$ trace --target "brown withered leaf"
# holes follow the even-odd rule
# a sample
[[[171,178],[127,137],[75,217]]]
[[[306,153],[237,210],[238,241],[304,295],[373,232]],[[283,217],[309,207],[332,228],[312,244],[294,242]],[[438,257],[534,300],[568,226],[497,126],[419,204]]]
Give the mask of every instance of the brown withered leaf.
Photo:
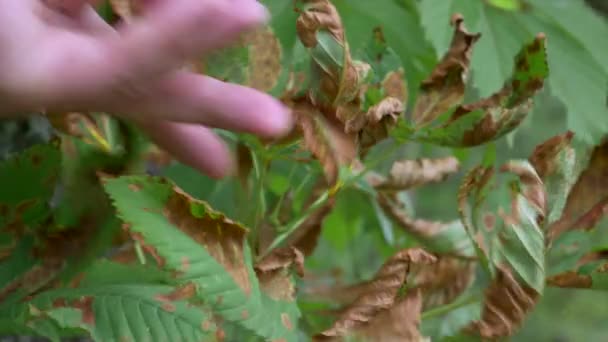
[[[430,342],[430,338],[422,336],[419,329],[421,321],[422,301],[423,297],[420,290],[411,290],[404,299],[398,301],[392,308],[381,312],[365,326],[361,330],[357,335],[363,337],[366,341],[383,342],[403,341],[414,342]]]
[[[464,18],[459,14],[455,14],[452,18],[451,23],[455,26],[450,48],[428,78],[421,83],[421,92],[416,103],[413,115],[413,120],[416,125],[421,126],[429,123],[448,110],[461,102],[464,96],[473,46],[480,38],[482,34],[472,34],[467,31],[464,25]]]
[[[340,168],[351,164],[356,158],[355,134],[347,134],[335,123],[324,117],[317,109],[307,102],[298,102],[293,108],[297,125],[303,135],[303,143],[306,149],[310,151],[320,163],[323,168],[327,181],[331,186],[337,181]]]
[[[304,274],[304,255],[297,249],[293,247],[289,247],[275,250],[255,265],[254,267],[262,289],[268,296],[276,300],[294,301],[295,297],[295,286],[291,278],[291,270],[293,269],[298,276],[302,277]]]
[[[443,157],[445,158],[431,159],[424,158],[415,160],[408,160],[398,161],[393,164],[388,179],[374,187],[382,191],[401,191],[413,188],[424,184],[440,182],[444,180],[451,174],[458,172],[460,168],[460,162],[454,157]]]
[[[111,7],[115,14],[119,16],[122,20],[126,22],[130,22],[134,16],[138,15],[141,11],[141,5],[140,0],[110,0],[109,3]]]
[[[536,146],[529,159],[530,163],[534,166],[540,178],[544,179],[555,172],[557,168],[559,168],[557,157],[562,151],[568,147],[574,137],[574,133],[568,130],[566,133],[554,136],[541,144]]]
[[[408,213],[403,203],[399,200],[395,194],[386,194],[380,193],[377,198],[379,204],[387,216],[395,222],[397,226],[412,236],[428,249],[433,252],[439,253],[445,256],[452,256],[466,259],[471,258],[474,254],[473,246],[464,228],[459,220],[448,222],[434,221],[412,218]]]
[[[379,142],[387,138],[389,133],[389,130],[396,125],[401,115],[405,109],[404,105],[401,100],[394,97],[388,97],[369,109],[365,116],[365,123],[358,135],[358,144],[363,156],[372,147]]]
[[[430,264],[412,272],[413,274],[411,282],[415,288],[420,289],[423,295],[423,310],[427,310],[431,308],[448,304],[452,302],[462,294],[472,283],[474,279],[476,265],[474,261],[447,256],[440,256],[436,263]]]
[[[216,212],[205,203],[195,199],[175,186],[171,196],[167,201],[163,210],[163,214],[169,222],[186,234],[195,241],[205,247],[208,252],[233,278],[235,282],[248,295],[251,291],[251,286],[247,269],[243,248],[247,230],[240,225],[221,214]],[[195,210],[200,210],[206,214],[198,217],[191,213]]]
[[[306,47],[314,47],[318,44],[316,34],[318,30],[323,29],[327,30],[338,42],[344,42],[344,29],[338,12],[334,6],[327,0],[303,0],[302,2],[310,7],[306,10],[302,11],[300,16],[297,21],[296,27],[299,38]]]
[[[549,227],[549,241],[553,240],[563,232],[574,229],[588,229],[592,228],[608,209],[608,138],[605,138],[601,143],[593,149],[588,164],[575,183],[570,192],[560,219]]]
[[[380,269],[372,280],[350,286],[351,290],[355,290],[361,294],[353,302],[344,309],[341,315],[332,327],[316,335],[314,339],[321,340],[344,337],[355,334],[371,327],[375,320],[389,310],[394,309],[399,300],[398,295],[400,289],[405,284],[412,265],[421,264],[429,264],[435,262],[436,258],[432,255],[419,248],[413,248],[400,251],[390,258]],[[401,317],[402,320],[415,320],[420,317]],[[411,325],[417,329],[417,323]],[[406,333],[415,333],[413,330]]]
[[[393,97],[401,101],[402,105],[403,104],[407,103],[408,97],[408,90],[405,81],[405,74],[402,68],[398,70],[390,72],[387,74],[382,82],[382,89],[384,90],[384,94],[389,97]]]
[[[245,42],[249,47],[249,74],[248,85],[262,91],[269,91],[273,89],[277,83],[282,69],[281,61],[282,57],[282,48],[280,43],[272,30],[268,27],[262,27],[246,35]]]
[[[468,326],[464,328],[464,332],[482,337],[484,339],[492,339],[504,337],[512,335],[523,322],[525,318],[534,307],[540,297],[538,293],[533,289],[517,282],[511,271],[505,268],[497,268],[497,275],[492,282],[490,286],[486,291],[481,320],[472,323]]]
[[[589,253],[581,257],[577,263],[575,269],[556,274],[547,278],[547,285],[555,287],[581,289],[589,289],[606,290],[608,282],[608,249],[595,252]]]

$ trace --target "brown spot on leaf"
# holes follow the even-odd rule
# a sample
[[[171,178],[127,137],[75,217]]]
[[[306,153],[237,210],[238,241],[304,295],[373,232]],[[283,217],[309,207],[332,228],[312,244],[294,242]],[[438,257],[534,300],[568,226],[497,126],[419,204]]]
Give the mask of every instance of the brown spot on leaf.
[[[392,71],[387,74],[382,82],[382,87],[386,96],[395,98],[399,100],[404,104],[407,102],[408,96],[408,91],[405,82],[405,74],[402,68],[396,71]]]
[[[190,262],[188,257],[184,256],[181,259],[181,271],[185,273],[190,269]]]
[[[218,341],[223,341],[225,339],[226,335],[224,330],[222,329],[217,329],[215,334]]]
[[[37,154],[32,154],[31,157],[32,164],[35,166],[39,166],[42,161],[43,157]]]
[[[212,322],[210,320],[206,320],[202,322],[201,326],[202,330],[206,331],[210,330],[212,326]]]
[[[288,314],[286,313],[282,313],[281,316],[281,321],[284,327],[288,329],[289,330],[293,330],[293,325]]]
[[[134,192],[138,192],[141,191],[142,187],[140,184],[129,184],[128,188],[132,191]]]
[[[273,89],[277,82],[281,73],[282,67],[281,63],[282,53],[281,45],[277,38],[269,27],[263,27],[252,32],[245,38],[250,47],[249,76],[249,85],[254,88],[263,91],[269,91]]]
[[[584,289],[592,287],[592,280],[591,276],[587,275],[581,275],[574,271],[569,271],[552,276],[547,279],[547,284],[551,286],[557,287],[568,288],[575,288]]]
[[[95,325],[95,318],[93,308],[93,304],[94,298],[89,296],[83,296],[76,299],[69,301],[63,298],[58,298],[53,301],[53,308],[60,308],[64,307],[69,308],[74,308],[80,310],[82,315],[82,321],[83,323],[91,326]]]
[[[255,265],[254,268],[258,277],[262,291],[275,300],[279,300],[294,301],[295,288],[291,278],[291,272],[292,268],[299,276],[303,276],[304,268],[303,270],[304,257],[302,253],[293,247],[275,250]]]
[[[241,313],[241,318],[244,320],[248,319],[249,315],[248,311],[247,310],[243,310]]]
[[[130,231],[129,233],[134,240],[137,241],[145,252],[152,256],[156,263],[159,267],[164,267],[166,260],[160,255],[155,247],[150,245],[146,244],[143,235],[140,233]]]

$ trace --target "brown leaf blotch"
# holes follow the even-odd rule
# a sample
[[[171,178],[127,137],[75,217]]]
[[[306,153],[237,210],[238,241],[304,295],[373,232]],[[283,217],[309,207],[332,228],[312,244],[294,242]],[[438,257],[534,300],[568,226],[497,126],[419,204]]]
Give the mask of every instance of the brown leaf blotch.
[[[286,313],[282,313],[281,316],[281,321],[284,327],[289,330],[293,330],[293,325],[288,314]]]

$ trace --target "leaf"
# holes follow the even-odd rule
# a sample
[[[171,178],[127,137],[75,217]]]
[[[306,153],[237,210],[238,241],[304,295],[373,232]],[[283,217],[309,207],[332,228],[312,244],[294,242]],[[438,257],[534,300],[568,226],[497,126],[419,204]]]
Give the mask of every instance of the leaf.
[[[608,196],[606,192],[608,185],[606,181],[606,174],[608,171],[608,137],[602,143],[594,147],[592,151],[588,162],[585,168],[580,174],[569,192],[561,217],[549,227],[549,241],[551,241],[564,232],[573,229],[591,229],[604,214],[608,207]]]
[[[18,236],[31,229],[35,229],[50,213],[49,203],[53,195],[59,177],[61,158],[57,140],[47,144],[34,146],[0,163],[0,214],[0,227],[2,227],[2,233],[9,232]]]
[[[276,249],[254,266],[257,275],[259,279],[262,291],[275,300],[295,301],[295,287],[291,277],[290,271],[292,267],[301,278],[304,274],[304,255],[298,249],[291,247],[292,248]]]
[[[422,126],[434,121],[437,117],[446,112],[456,105],[460,104],[464,96],[468,75],[468,71],[473,47],[482,35],[478,34],[472,34],[467,31],[464,25],[464,19],[461,15],[457,14],[452,17],[451,23],[455,28],[450,48],[428,78],[423,81],[420,86],[420,93],[415,106],[413,114],[413,121],[416,126]]]
[[[493,339],[510,336],[519,328],[538,301],[540,296],[536,290],[517,281],[512,273],[507,269],[498,269],[496,276],[486,291],[482,312],[481,320],[474,322],[462,330],[467,334],[471,334],[479,336],[484,339]]]
[[[458,195],[459,210],[463,224],[476,247],[478,256],[487,266],[492,275],[496,275],[497,270],[503,267],[510,267],[521,282],[542,294],[544,286],[545,269],[544,252],[544,238],[541,227],[546,211],[546,200],[542,182],[532,166],[525,161],[510,161],[503,165],[500,170],[506,176],[516,176],[500,183],[505,189],[496,189],[493,168],[475,167],[464,179]],[[510,213],[501,204],[506,194],[510,199]],[[490,207],[490,199],[500,200],[497,206]],[[489,198],[490,194],[494,194],[495,198]]]
[[[543,143],[537,146],[529,158],[530,163],[533,165],[539,176],[543,181],[547,194],[548,212],[546,224],[551,224],[559,218],[566,203],[566,199],[575,179],[574,169],[575,163],[575,154],[574,150],[570,145],[573,137],[573,133],[569,131],[566,133],[552,137]]]
[[[303,135],[303,145],[321,162],[327,182],[332,186],[338,179],[339,171],[341,167],[350,165],[356,159],[356,153],[355,136],[351,134],[346,134],[337,124],[326,119],[318,110],[308,103],[304,102],[294,104],[293,109],[297,124]]]
[[[547,284],[550,286],[565,288],[584,289],[608,290],[608,261],[603,253],[592,253],[580,259],[580,264],[573,270],[566,271],[552,276],[547,279]]]
[[[406,160],[393,162],[388,179],[385,180],[374,186],[378,191],[402,191],[430,183],[437,183],[445,180],[451,174],[458,172],[460,168],[460,163],[455,157],[446,157],[444,158],[434,159],[422,158],[414,160]]]
[[[420,11],[427,38],[432,42],[437,51],[442,51],[449,38],[449,30],[436,23],[447,22],[453,13],[463,13],[471,29],[488,37],[478,42],[472,62],[473,83],[480,92],[480,96],[488,96],[508,74],[513,64],[508,57],[517,51],[519,45],[528,40],[533,32],[544,32],[551,43],[547,45],[549,66],[552,71],[547,80],[552,95],[564,103],[568,111],[568,129],[574,131],[578,138],[590,143],[596,143],[608,128],[608,123],[603,119],[607,112],[605,99],[608,92],[608,68],[605,62],[608,43],[602,39],[608,32],[608,25],[605,20],[596,14],[582,1],[551,1],[535,0],[527,1],[521,11],[505,11],[494,7],[483,1],[467,1],[449,0],[445,1],[423,0],[420,4]]]
[[[438,117],[433,123],[418,129],[403,121],[393,132],[394,137],[401,140],[411,140],[436,144],[441,146],[458,147],[468,147],[477,146],[499,138],[510,132],[518,126],[527,115],[532,106],[532,98],[538,90],[542,88],[544,81],[548,74],[545,47],[545,37],[540,33],[533,42],[529,43],[520,50],[515,59],[515,67],[512,73],[511,79],[505,82],[502,89],[491,96],[470,104],[464,104],[450,110]]]
[[[461,222],[457,220],[449,222],[433,221],[412,218],[405,209],[403,204],[398,198],[382,194],[378,194],[378,202],[384,211],[398,226],[417,240],[427,249],[435,253],[450,255],[467,258],[473,257],[475,253],[473,246]]]
[[[253,88],[263,91],[271,91],[277,85],[282,74],[282,64],[283,55],[282,48],[279,41],[270,27],[262,27],[248,34],[245,38],[245,42],[248,46],[250,51],[248,77],[247,85]]]
[[[413,272],[412,287],[421,290],[423,303],[422,307],[423,311],[451,303],[469,288],[472,284],[475,277],[475,262],[470,260],[464,260],[448,256],[438,256],[437,262],[423,267]]]
[[[420,309],[420,295],[415,293],[416,300],[412,301],[409,293],[405,300],[408,304],[404,304],[399,299],[399,291],[406,283],[406,278],[412,266],[420,264],[429,264],[435,262],[435,257],[422,250],[413,248],[400,251],[393,256],[385,263],[372,280],[359,284],[351,286],[350,290],[354,288],[360,293],[353,302],[344,309],[340,317],[330,328],[315,336],[314,339],[323,339],[343,337],[353,334],[373,334],[377,335],[379,330],[374,328],[377,324],[390,323],[394,322],[395,318],[389,320],[381,317],[397,317],[405,328],[395,333],[399,333],[400,337],[414,336],[419,338],[418,328]],[[399,317],[397,313],[407,314]]]
[[[193,286],[178,288],[166,285],[136,284],[95,286],[83,288],[50,290],[39,294],[20,307],[17,312],[24,311],[31,321],[33,314],[41,314],[61,326],[67,328],[80,328],[88,331],[95,340],[103,341],[124,340],[141,341],[145,340],[198,341],[209,339],[216,329],[213,318],[205,308],[192,305],[187,301],[194,295]]]
[[[127,223],[130,234],[156,262],[158,266],[173,274],[178,284],[192,283],[196,290],[196,297],[204,301],[219,316],[267,339],[283,339],[294,342],[299,312],[295,302],[272,299],[261,291],[253,269],[249,247],[245,240],[246,229],[213,209],[205,202],[192,198],[164,179],[140,176],[113,178],[104,178],[104,186],[116,206],[119,216]]]
[[[358,130],[358,144],[362,154],[365,155],[369,149],[379,142],[385,139],[389,136],[389,132],[397,123],[405,109],[404,104],[398,99],[394,97],[387,97],[371,108],[370,107],[364,117],[365,121],[362,128]]]
[[[336,108],[341,105],[352,101],[359,93],[359,87],[369,68],[363,64],[352,60],[348,43],[345,38],[344,30],[340,16],[333,4],[327,0],[303,0],[304,6],[296,24],[298,36],[303,44],[310,52],[312,59],[311,65],[313,76],[313,82],[310,95],[313,104],[326,108]]]

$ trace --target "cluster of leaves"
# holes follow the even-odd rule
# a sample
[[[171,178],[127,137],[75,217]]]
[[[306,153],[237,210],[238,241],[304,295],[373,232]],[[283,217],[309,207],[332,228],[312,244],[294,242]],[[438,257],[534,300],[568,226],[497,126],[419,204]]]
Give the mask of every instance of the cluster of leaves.
[[[520,327],[547,287],[608,289],[608,251],[594,237],[608,207],[604,183],[608,167],[608,139],[601,142],[577,163],[570,131],[540,143],[527,160],[511,160],[496,169],[492,158],[466,172],[454,201],[460,216],[446,222],[413,217],[407,192],[427,184],[438,183],[462,170],[456,157],[396,159],[393,152],[408,144],[420,143],[465,149],[491,143],[516,129],[531,110],[536,95],[555,68],[559,78],[562,62],[552,60],[545,34],[530,36],[514,55],[511,74],[488,73],[503,82],[501,87],[493,80],[475,82],[486,98],[466,103],[470,72],[482,74],[495,58],[476,63],[475,52],[497,42],[466,30],[465,22],[496,24],[500,19],[481,19],[498,9],[461,3],[421,1],[422,24],[429,23],[432,5],[452,13],[459,6],[472,6],[426,31],[432,36],[444,37],[439,31],[451,26],[451,41],[438,38],[437,51],[448,49],[427,76],[421,70],[423,52],[404,45],[401,24],[423,34],[416,20],[401,22],[414,8],[389,0],[350,3],[324,0],[302,0],[294,2],[265,1],[275,15],[270,25],[244,36],[241,44],[194,63],[201,71],[223,80],[245,84],[273,94],[294,110],[297,126],[289,136],[278,141],[263,141],[247,135],[223,133],[239,156],[238,179],[190,185],[191,177],[149,176],[150,165],[168,165],[170,159],[127,124],[103,113],[64,113],[48,116],[59,133],[50,143],[38,145],[0,164],[0,332],[39,335],[58,341],[65,336],[87,334],[96,340],[192,341],[247,340],[295,341],[305,336],[316,340],[425,341],[424,321],[472,306],[474,312],[448,331],[433,337],[466,341],[509,337]],[[305,265],[324,242],[321,237],[338,218],[362,224],[357,208],[343,208],[340,196],[360,196],[373,212],[387,247],[384,262],[364,281],[342,283],[338,277],[312,273]],[[110,1],[100,8],[112,19],[129,20],[136,12],[135,1]],[[378,27],[359,23],[350,38],[349,21],[384,11],[387,22]],[[391,162],[390,172],[381,172],[377,166],[385,160]],[[567,106],[584,101],[567,96]],[[599,50],[583,51],[598,59]],[[396,233],[408,238],[406,243],[397,240]]]

